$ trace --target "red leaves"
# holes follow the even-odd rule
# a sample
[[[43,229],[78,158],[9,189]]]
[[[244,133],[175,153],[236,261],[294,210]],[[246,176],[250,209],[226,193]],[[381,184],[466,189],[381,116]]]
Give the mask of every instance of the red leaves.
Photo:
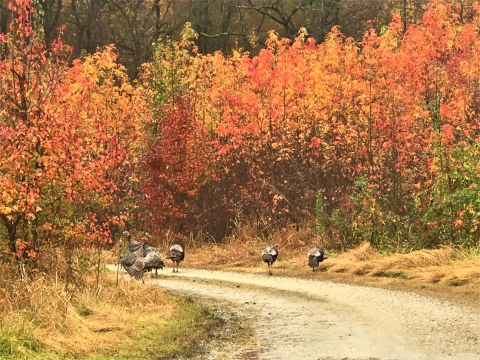
[[[122,226],[124,219],[116,215],[116,206],[132,194],[129,188],[136,180],[133,171],[140,140],[140,114],[145,113],[139,93],[131,85],[123,69],[116,63],[117,55],[111,46],[103,51],[74,62],[71,68],[66,61],[69,50],[58,38],[47,51],[42,40],[31,26],[30,15],[33,11],[29,1],[17,1],[8,7],[19,14],[11,25],[12,31],[8,37],[1,35],[0,40],[9,40],[9,51],[4,54],[6,58],[0,61],[0,119],[0,174],[0,214],[5,215],[0,225],[10,230],[4,232],[10,234],[8,246],[17,257],[35,258],[40,246],[50,246],[53,237],[58,246],[60,238],[67,248],[94,243],[96,247],[111,242],[112,236],[109,228],[113,223]]]
[[[320,147],[321,141],[318,137],[312,137],[310,141],[310,147],[317,149]]]
[[[153,213],[158,213],[156,220],[163,219],[168,219],[171,224],[182,223],[187,217],[186,208],[190,211],[195,207],[194,203],[199,189],[202,185],[201,179],[208,175],[206,167],[209,153],[208,148],[204,143],[203,132],[196,128],[196,124],[192,116],[192,110],[188,103],[179,98],[176,104],[176,108],[161,122],[159,139],[151,142],[142,165],[150,178],[144,183],[144,190],[148,197],[148,202]]]

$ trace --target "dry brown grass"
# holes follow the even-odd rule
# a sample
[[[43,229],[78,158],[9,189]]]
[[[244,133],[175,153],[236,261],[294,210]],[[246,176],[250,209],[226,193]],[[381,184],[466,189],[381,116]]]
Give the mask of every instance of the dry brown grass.
[[[175,315],[179,308],[178,304],[167,298],[160,288],[152,286],[147,286],[134,282],[120,281],[117,288],[111,277],[100,289],[98,296],[88,293],[82,293],[76,300],[76,306],[69,306],[64,313],[63,328],[58,328],[58,320],[55,322],[41,321],[42,326],[37,328],[34,333],[43,343],[48,348],[60,352],[68,349],[69,353],[82,355],[99,353],[116,354],[122,341],[138,336],[137,332],[143,328],[163,324]]]
[[[62,283],[45,276],[40,277],[32,281],[19,282],[15,288],[8,292],[9,302],[5,303],[0,316],[3,325],[15,329],[20,323],[22,328],[32,335],[41,347],[50,351],[69,354],[73,356],[83,356],[94,354],[117,354],[120,344],[130,337],[134,337],[134,333],[152,324],[161,325],[176,315],[180,308],[179,303],[165,295],[162,289],[129,281],[120,281],[116,287],[114,274],[110,274],[102,277],[102,283],[97,292],[91,284],[83,291],[72,294],[65,291]],[[95,278],[88,278],[88,282],[94,282]]]
[[[347,252],[338,254],[332,253],[329,259],[325,260],[314,273],[307,265],[307,252],[315,243],[305,243],[290,234],[287,236],[268,243],[280,242],[281,246],[278,260],[273,267],[274,274],[310,278],[326,279],[348,283],[361,284],[412,291],[466,302],[480,307],[480,257],[468,251],[455,250],[447,247],[436,250],[420,250],[405,254],[382,255],[367,242]],[[265,241],[245,240],[241,242],[232,241],[223,245],[207,244],[200,248],[193,254],[189,254],[185,261],[188,266],[211,269],[217,269],[256,273],[265,272],[267,268],[260,258],[261,248],[267,244]],[[281,241],[288,237],[289,241]]]
[[[160,287],[133,281],[126,275],[121,276],[117,285],[116,273],[105,271],[100,274],[98,287],[96,273],[82,278],[83,287],[72,292],[65,289],[65,283],[56,278],[44,274],[28,281],[0,281],[2,298],[0,302],[0,357],[5,355],[12,359],[34,359],[86,358],[97,355],[104,359],[120,356],[128,358],[142,359],[174,354],[183,351],[191,341],[201,341],[207,333],[206,329],[215,325],[204,309],[191,302],[166,294]]]

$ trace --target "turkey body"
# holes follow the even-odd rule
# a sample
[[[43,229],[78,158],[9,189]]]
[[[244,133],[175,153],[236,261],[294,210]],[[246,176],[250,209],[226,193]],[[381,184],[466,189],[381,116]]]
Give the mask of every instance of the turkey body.
[[[323,262],[323,260],[328,258],[324,253],[323,249],[319,247],[315,247],[311,249],[310,249],[308,253],[308,266],[312,267],[312,270],[315,271],[315,267],[318,267],[320,262]]]
[[[276,260],[278,256],[278,245],[269,245],[271,246],[266,246],[262,251],[262,260],[268,264],[269,275],[272,275],[271,268],[272,265]]]
[[[154,268],[155,270],[155,274],[158,275],[157,269],[161,269],[163,270],[165,266],[162,255],[161,254],[157,249],[151,246],[144,244],[143,245],[143,254],[145,266],[145,271],[149,271],[150,273]]]
[[[122,234],[126,236],[129,242],[129,252],[134,254],[138,257],[142,257],[144,256],[143,254],[144,250],[143,248],[144,244],[135,240],[134,241],[128,231],[126,231]]]
[[[145,270],[145,263],[143,258],[138,256],[134,253],[126,253],[121,255],[121,263],[122,267],[126,270],[128,274],[137,279],[142,279],[143,283],[143,274]]]
[[[173,272],[178,272],[178,267],[180,262],[184,260],[185,253],[183,249],[180,245],[176,244],[173,244],[169,249],[169,251],[166,257],[166,259],[171,259],[173,263]],[[175,263],[176,265],[176,271],[175,270]]]

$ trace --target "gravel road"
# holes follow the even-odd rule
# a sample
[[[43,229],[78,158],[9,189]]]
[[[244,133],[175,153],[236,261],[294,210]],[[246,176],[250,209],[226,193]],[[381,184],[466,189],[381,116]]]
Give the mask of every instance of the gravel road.
[[[197,296],[216,303],[223,302],[227,310],[249,319],[257,341],[253,344],[244,344],[243,348],[232,350],[213,349],[207,359],[344,359],[480,359],[480,310],[447,301],[410,293],[317,280],[309,280],[287,277],[244,274],[182,268],[179,273],[171,273],[167,268],[158,278],[146,281],[155,283],[170,291]]]

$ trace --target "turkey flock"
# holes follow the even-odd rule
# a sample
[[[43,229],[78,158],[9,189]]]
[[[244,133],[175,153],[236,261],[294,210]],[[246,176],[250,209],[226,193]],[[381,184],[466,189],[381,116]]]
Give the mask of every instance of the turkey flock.
[[[278,256],[278,248],[280,247],[279,243],[274,245],[270,245],[263,248],[262,253],[262,260],[268,264],[268,269],[269,275],[273,275],[271,269],[273,264],[276,260]],[[319,266],[319,263],[323,261],[329,257],[324,254],[324,250],[320,247],[315,247],[310,249],[308,253],[308,266],[311,267],[314,272],[315,268]]]
[[[120,260],[122,266],[128,274],[137,279],[144,281],[143,277],[145,272],[151,272],[155,269],[155,275],[158,275],[157,269],[163,269],[165,265],[162,255],[157,248],[147,245],[148,238],[142,238],[143,242],[139,242],[132,239],[128,231],[122,232],[127,238],[129,242],[129,253],[125,253],[121,255]],[[185,253],[183,248],[178,244],[173,244],[169,249],[166,258],[172,260],[172,272],[178,272],[179,263],[184,260]],[[264,247],[261,254],[262,261],[268,264],[268,274],[272,276],[272,265],[277,260],[278,254],[279,244]],[[319,264],[329,257],[325,255],[323,248],[317,246],[312,248],[308,252],[308,265],[314,271]]]
[[[120,260],[122,266],[128,274],[137,279],[144,281],[143,277],[145,272],[151,272],[155,269],[155,275],[158,275],[157,269],[163,269],[165,265],[162,255],[157,248],[147,245],[146,241],[148,241],[147,237],[142,238],[143,242],[139,242],[132,239],[128,231],[122,232],[127,238],[129,242],[129,253],[125,253],[121,255]],[[179,244],[175,244],[170,247],[166,259],[171,259],[173,264],[173,272],[178,272],[179,263],[184,259],[185,254],[183,249]]]

